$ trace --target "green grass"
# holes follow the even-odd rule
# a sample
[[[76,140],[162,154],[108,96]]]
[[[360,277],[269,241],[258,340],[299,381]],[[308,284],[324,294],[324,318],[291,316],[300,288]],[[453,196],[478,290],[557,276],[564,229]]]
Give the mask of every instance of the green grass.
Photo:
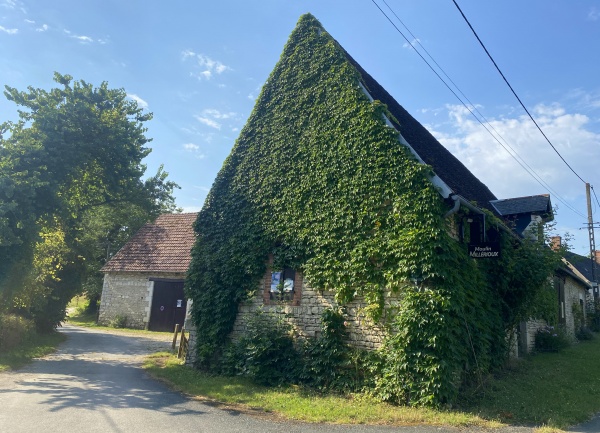
[[[473,395],[460,406],[479,414],[483,417],[498,419],[503,422],[513,424],[524,424],[545,425],[557,428],[563,428],[585,421],[600,410],[600,371],[597,364],[600,359],[600,338],[597,334],[595,339],[577,344],[559,353],[544,353],[531,356],[518,362],[517,366],[491,379],[487,382],[483,391]]]
[[[167,353],[156,354],[146,360],[145,367],[151,375],[166,382],[179,391],[243,410],[307,422],[408,425],[413,424],[424,424],[461,426],[474,426],[490,428],[506,425],[535,426],[539,433],[552,433],[587,420],[594,414],[600,412],[600,371],[597,364],[600,359],[600,336],[594,340],[579,343],[559,353],[537,354],[517,361],[516,365],[487,380],[483,388],[464,397],[452,410],[442,411],[391,406],[377,402],[363,395],[342,396],[317,394],[299,387],[269,388],[258,386],[243,378],[211,376],[183,366],[174,356]]]
[[[62,334],[55,332],[56,333],[41,335],[35,335],[27,342],[6,353],[0,354],[0,372],[4,371],[17,369],[25,365],[35,358],[41,357],[53,352],[60,343],[67,338]]]
[[[74,325],[88,327],[98,327],[96,320],[96,313],[92,311],[93,312],[87,312],[83,309],[76,309],[69,313],[67,318],[67,322]]]
[[[88,312],[81,308],[69,314],[66,322],[73,325],[101,330],[117,331],[129,334],[146,334],[155,336],[158,335],[173,335],[173,332],[160,332],[126,328],[116,328],[108,326],[102,326],[97,324],[96,319],[96,314],[93,312]]]
[[[232,406],[237,410],[300,421],[313,422],[351,424],[379,424],[402,425],[425,424],[463,426],[498,427],[498,423],[480,418],[469,413],[398,407],[376,402],[364,395],[354,395],[347,397],[332,395],[321,395],[296,386],[277,388],[268,388],[256,385],[244,378],[234,377],[210,376],[182,365],[172,354],[160,353],[147,358],[144,366],[151,375],[166,382],[179,391],[228,406]]]

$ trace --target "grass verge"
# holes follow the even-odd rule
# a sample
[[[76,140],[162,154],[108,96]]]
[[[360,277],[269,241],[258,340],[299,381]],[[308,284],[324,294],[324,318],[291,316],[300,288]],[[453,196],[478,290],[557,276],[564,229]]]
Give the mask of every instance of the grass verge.
[[[58,345],[66,339],[65,335],[55,332],[51,334],[35,335],[28,341],[8,352],[0,354],[0,372],[4,371],[17,369],[29,363],[32,359],[44,356],[55,351]]]
[[[144,367],[152,376],[166,382],[177,390],[229,408],[258,415],[309,422],[349,424],[378,424],[401,425],[427,424],[461,426],[496,427],[501,424],[464,412],[440,411],[393,406],[377,402],[364,395],[353,395],[346,397],[331,395],[323,395],[295,386],[272,388],[259,386],[244,378],[234,377],[211,376],[184,366],[175,356],[165,352],[156,354],[147,358]]]
[[[516,366],[489,380],[483,390],[471,395],[462,402],[461,407],[479,414],[483,417],[497,419],[503,422],[513,424],[524,424],[545,425],[552,428],[565,428],[587,420],[596,413],[600,412],[600,374],[598,368],[598,359],[600,359],[600,337],[593,340],[580,343],[572,346],[559,353],[542,353],[520,360]]]
[[[473,426],[492,428],[504,425],[537,426],[537,433],[557,433],[568,427],[585,421],[600,411],[600,375],[597,368],[597,361],[600,357],[600,338],[573,345],[560,353],[537,354],[518,361],[516,365],[487,380],[482,388],[463,397],[454,410],[442,411],[391,406],[377,402],[363,395],[344,397],[332,395],[321,395],[299,387],[268,388],[259,386],[243,378],[213,376],[182,366],[179,360],[167,353],[156,354],[146,360],[145,367],[151,375],[166,382],[179,391],[226,405],[232,405],[238,410],[309,422],[406,425],[415,424],[449,425],[458,427]]]

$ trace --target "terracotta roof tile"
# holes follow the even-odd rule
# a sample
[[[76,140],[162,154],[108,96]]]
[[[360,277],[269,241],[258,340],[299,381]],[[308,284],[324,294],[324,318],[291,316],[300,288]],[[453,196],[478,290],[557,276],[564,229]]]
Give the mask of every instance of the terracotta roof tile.
[[[102,269],[103,272],[113,272],[117,271],[132,272],[144,272],[181,273],[186,272],[191,260],[190,252],[195,240],[193,225],[198,213],[182,213],[180,214],[162,214],[153,223],[149,223],[142,227],[105,265]]]

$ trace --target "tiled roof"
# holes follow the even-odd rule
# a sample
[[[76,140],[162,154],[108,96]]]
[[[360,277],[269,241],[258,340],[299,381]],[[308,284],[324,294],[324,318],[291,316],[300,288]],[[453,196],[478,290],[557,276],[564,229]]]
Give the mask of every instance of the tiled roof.
[[[588,281],[592,281],[592,260],[588,257],[582,256],[578,254],[570,252],[565,252],[565,259],[585,277]],[[596,273],[600,270],[600,266],[596,265]]]
[[[490,206],[489,202],[496,199],[493,193],[478,179],[422,125],[411,115],[373,78],[346,52],[346,56],[349,61],[358,71],[361,76],[363,84],[373,99],[378,100],[385,104],[393,117],[391,120],[395,127],[425,163],[431,166],[436,175],[444,181],[453,191],[469,201],[475,202],[478,207],[493,210]]]
[[[118,271],[135,272],[185,273],[191,260],[190,252],[195,240],[193,225],[198,213],[182,213],[180,214],[162,214],[153,223],[149,223],[142,227],[105,265],[102,269],[103,272],[114,272]]]
[[[552,214],[552,209],[549,194],[542,194],[544,195],[539,195],[507,199],[499,200],[495,200],[490,203],[501,216],[514,215],[525,213]]]

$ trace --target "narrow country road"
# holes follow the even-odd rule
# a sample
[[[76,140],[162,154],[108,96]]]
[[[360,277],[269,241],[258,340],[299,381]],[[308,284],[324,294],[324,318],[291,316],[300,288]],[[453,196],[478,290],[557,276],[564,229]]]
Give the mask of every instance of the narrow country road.
[[[217,432],[222,433],[237,432],[252,433],[273,432],[300,433],[345,432],[368,433],[446,433],[462,431],[454,428],[418,426],[401,427],[324,425],[287,422],[276,422],[216,408],[169,390],[164,385],[149,378],[140,367],[144,355],[169,347],[168,336],[158,338],[131,334],[126,335],[66,325],[62,330],[69,338],[55,354],[35,361],[18,372],[0,373],[0,433],[37,432],[47,433],[126,432],[160,433],[171,432]],[[518,432],[532,432],[527,428],[516,427],[494,430],[499,433]],[[482,431],[469,429],[469,432]]]

